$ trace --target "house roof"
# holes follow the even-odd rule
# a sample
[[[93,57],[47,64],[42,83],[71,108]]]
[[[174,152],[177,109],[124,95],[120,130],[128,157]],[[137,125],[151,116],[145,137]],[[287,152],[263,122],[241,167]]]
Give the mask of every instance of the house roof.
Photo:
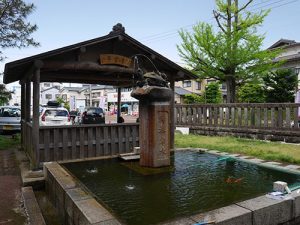
[[[174,90],[175,94],[182,96],[183,95],[188,94],[192,94],[193,92],[187,90],[181,87],[179,87],[175,86]]]
[[[296,40],[283,39],[281,39],[279,40],[269,47],[268,49],[272,49],[282,47],[286,47],[295,45],[299,45],[300,43],[295,41]]]
[[[61,91],[65,90],[70,91],[80,92],[86,89],[86,87],[63,87],[62,86]]]
[[[59,87],[55,86],[54,86],[41,90],[41,92],[45,92],[49,90],[54,89],[60,90]]]
[[[33,66],[40,66],[40,78],[41,82],[59,82],[82,83],[92,83],[117,86],[131,86],[132,82],[132,78],[133,68],[127,68],[116,66],[103,66],[99,64],[99,58],[101,54],[115,54],[124,56],[130,58],[137,56],[141,65],[146,72],[155,70],[153,64],[157,67],[160,72],[165,72],[169,80],[177,81],[182,80],[196,79],[195,75],[151,49],[125,33],[125,29],[121,24],[117,24],[109,34],[104,36],[75,44],[36,55],[11,62],[5,65],[4,78],[4,83],[9,83],[20,80],[25,80],[29,72]]]

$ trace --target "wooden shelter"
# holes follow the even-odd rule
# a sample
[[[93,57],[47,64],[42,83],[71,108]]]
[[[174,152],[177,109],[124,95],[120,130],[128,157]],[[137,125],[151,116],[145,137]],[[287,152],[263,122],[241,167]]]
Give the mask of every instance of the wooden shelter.
[[[5,64],[4,83],[8,83],[19,81],[21,85],[22,137],[22,147],[29,152],[34,166],[39,166],[41,162],[50,161],[64,160],[111,155],[131,151],[133,147],[138,146],[138,124],[118,124],[40,127],[39,124],[39,118],[40,82],[58,82],[81,83],[111,85],[118,87],[119,101],[120,108],[120,93],[121,87],[130,87],[133,83],[133,75],[136,69],[133,60],[137,55],[139,67],[146,72],[158,70],[166,74],[171,87],[174,91],[174,81],[194,79],[197,78],[188,71],[159,54],[136,40],[125,33],[125,28],[120,24],[116,24],[108,35],[50,51]],[[31,89],[33,89],[33,96],[31,96]],[[32,118],[31,115],[31,104],[32,106]],[[174,129],[174,118],[172,125]]]

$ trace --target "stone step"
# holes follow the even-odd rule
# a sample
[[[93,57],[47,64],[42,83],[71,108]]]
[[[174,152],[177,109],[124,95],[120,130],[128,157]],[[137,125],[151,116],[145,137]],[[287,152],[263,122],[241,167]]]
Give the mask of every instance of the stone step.
[[[128,161],[135,160],[139,160],[140,158],[140,154],[132,153],[127,153],[125,154],[120,154],[119,158],[121,158],[123,160]]]

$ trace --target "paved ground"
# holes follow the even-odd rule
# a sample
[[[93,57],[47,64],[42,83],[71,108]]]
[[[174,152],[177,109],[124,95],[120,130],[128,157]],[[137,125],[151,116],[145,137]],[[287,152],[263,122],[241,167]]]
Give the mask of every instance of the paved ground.
[[[126,115],[122,115],[123,119],[124,117],[124,122],[127,123],[135,123],[138,117],[136,116]],[[105,122],[108,123],[116,123],[117,119],[117,116],[115,115],[109,115],[108,112],[105,116]]]
[[[19,168],[16,159],[15,155],[14,150],[0,150],[0,225],[21,225],[26,224],[26,219],[24,211],[21,200],[21,186],[22,186]]]

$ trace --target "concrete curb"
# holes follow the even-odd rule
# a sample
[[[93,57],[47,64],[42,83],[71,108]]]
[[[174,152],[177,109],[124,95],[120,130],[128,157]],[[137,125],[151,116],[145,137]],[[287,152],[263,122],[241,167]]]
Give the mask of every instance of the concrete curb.
[[[25,208],[28,215],[30,225],[46,225],[45,221],[43,217],[40,209],[35,197],[32,187],[23,187],[22,190],[22,195],[24,202]]]

